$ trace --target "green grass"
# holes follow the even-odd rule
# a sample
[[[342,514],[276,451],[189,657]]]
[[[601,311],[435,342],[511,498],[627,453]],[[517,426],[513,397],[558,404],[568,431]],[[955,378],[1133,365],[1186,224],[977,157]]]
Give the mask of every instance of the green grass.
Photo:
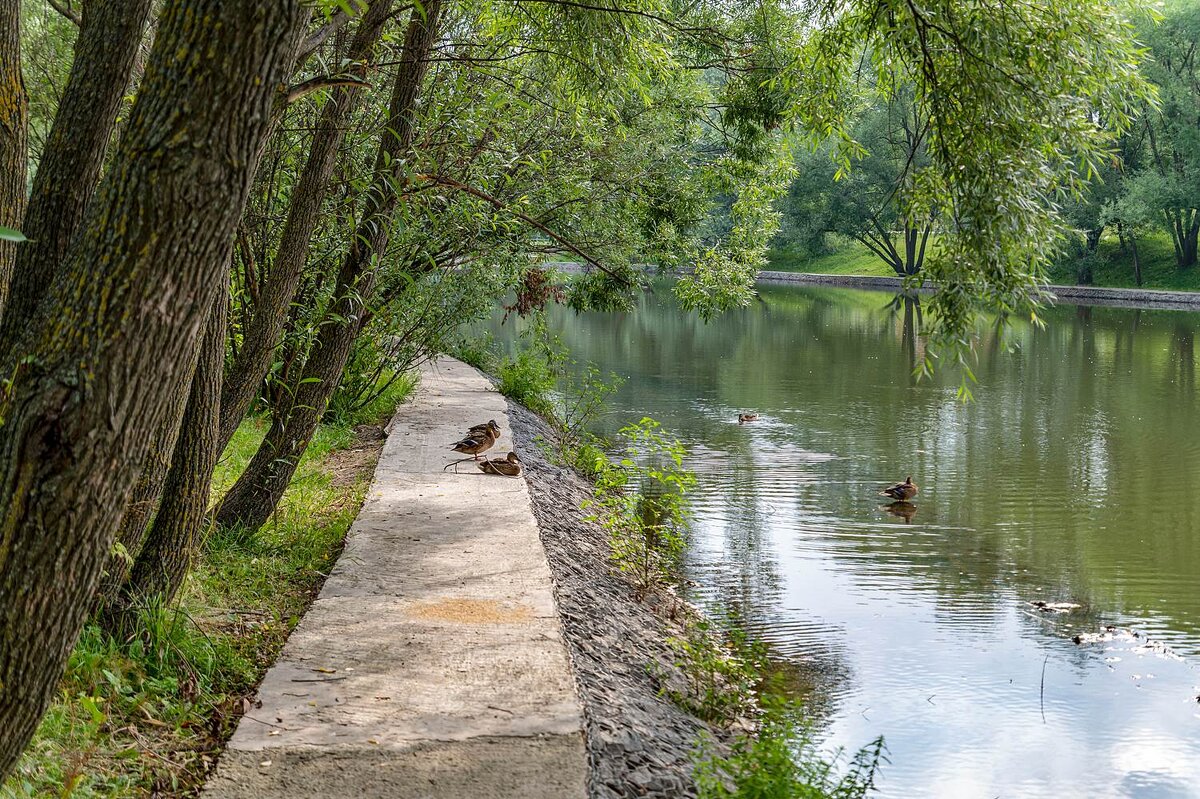
[[[696,757],[695,778],[700,799],[864,799],[872,793],[879,768],[886,760],[883,739],[879,738],[859,751],[845,763],[840,755],[826,756],[814,745],[806,722],[794,705],[786,702],[768,703],[755,732],[736,735],[727,755],[718,755],[708,741],[703,741]]]
[[[775,250],[770,253],[768,269],[776,271],[801,272],[836,275],[897,276],[893,270],[859,242],[848,242],[831,254],[816,256],[792,253],[786,250]],[[1181,270],[1176,266],[1172,242],[1166,233],[1156,232],[1139,238],[1138,245],[1143,271],[1143,288],[1185,291],[1200,291],[1200,267]],[[1102,239],[1093,268],[1093,286],[1136,288],[1131,253],[1121,251],[1118,236],[1112,235]],[[1051,283],[1072,285],[1076,283],[1076,262],[1072,259],[1065,259],[1049,268],[1048,275]]]
[[[140,636],[129,642],[113,640],[89,623],[72,653],[57,701],[52,705],[14,774],[0,789],[0,797],[135,797],[193,795],[242,713],[245,700],[278,653],[339,554],[345,536],[366,493],[374,458],[352,460],[336,455],[355,441],[349,424],[319,428],[276,515],[249,541],[212,534],[186,582],[177,606],[146,611]],[[214,474],[214,498],[228,488],[253,455],[266,429],[266,420],[249,419],[241,425]],[[407,389],[388,393],[395,404],[412,384]],[[346,421],[379,422],[378,416]]]
[[[1179,269],[1176,264],[1173,246],[1170,238],[1166,233],[1156,233],[1138,238],[1138,248],[1143,274],[1143,288],[1185,291],[1200,291],[1200,268]],[[1121,252],[1118,237],[1114,235],[1103,237],[1098,248],[1098,256],[1093,263],[1093,286],[1136,288],[1131,252]],[[1048,271],[1052,283],[1072,285],[1076,282],[1076,264],[1072,261],[1065,261],[1054,266]]]
[[[775,271],[794,272],[804,272],[821,274],[881,276],[896,277],[895,271],[864,246],[856,242],[850,242],[832,253],[818,256],[799,254],[785,250],[772,250],[768,257],[769,261],[767,269]]]

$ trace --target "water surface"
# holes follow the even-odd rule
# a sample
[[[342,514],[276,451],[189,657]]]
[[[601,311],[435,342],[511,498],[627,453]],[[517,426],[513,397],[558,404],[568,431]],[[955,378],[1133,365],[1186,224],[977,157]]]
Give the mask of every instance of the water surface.
[[[575,357],[627,378],[599,426],[604,433],[649,414],[687,445],[698,477],[688,567],[699,600],[730,612],[787,660],[820,678],[819,733],[828,746],[854,749],[884,734],[891,760],[882,773],[880,796],[889,798],[1200,797],[1200,431],[1194,344],[1200,314],[1065,306],[1049,312],[1045,331],[1017,326],[1012,353],[989,335],[981,349],[974,403],[960,403],[953,374],[917,382],[911,368],[924,349],[901,309],[887,309],[887,294],[838,289],[762,286],[760,303],[707,324],[679,310],[662,288],[629,314],[552,313],[552,325]],[[912,508],[889,508],[875,492],[910,473],[922,489]],[[1041,611],[1033,602],[1079,604],[1066,614]],[[740,411],[757,411],[761,421],[738,426]],[[496,333],[502,341],[512,336],[512,320]]]

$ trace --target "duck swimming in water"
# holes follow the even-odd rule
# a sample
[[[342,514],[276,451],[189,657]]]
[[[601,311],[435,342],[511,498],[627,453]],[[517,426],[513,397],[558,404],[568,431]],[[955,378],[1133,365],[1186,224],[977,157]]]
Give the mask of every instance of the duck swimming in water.
[[[743,424],[749,422],[757,421],[759,418],[759,413],[742,413],[738,415],[738,423]]]
[[[911,476],[908,476],[904,482],[893,485],[880,492],[881,495],[889,496],[896,500],[905,501],[912,499],[917,494],[919,490],[917,485],[913,483]]]

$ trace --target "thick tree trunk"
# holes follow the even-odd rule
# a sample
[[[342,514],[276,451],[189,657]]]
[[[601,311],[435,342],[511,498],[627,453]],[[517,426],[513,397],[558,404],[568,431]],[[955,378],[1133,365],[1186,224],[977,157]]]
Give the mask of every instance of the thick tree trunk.
[[[120,594],[101,617],[105,628],[114,635],[122,635],[132,629],[138,607],[144,604],[169,604],[181,586],[202,539],[212,475],[217,461],[218,406],[224,361],[225,328],[229,297],[226,290],[219,293],[207,326],[191,385],[186,409],[164,489],[162,502]]]
[[[361,94],[361,88],[354,86],[338,86],[322,109],[308,159],[295,188],[275,259],[257,300],[240,349],[223,386],[220,404],[220,448],[227,445],[256,396],[269,369],[302,275],[312,234],[318,222],[346,129]],[[392,7],[392,0],[376,0],[364,14],[346,57],[360,67],[349,70],[364,78]]]
[[[14,379],[0,404],[0,614],[0,781],[10,772],[55,691],[68,654],[83,623],[99,573],[149,445],[197,355],[200,334],[221,285],[220,277],[271,111],[306,20],[301,0],[258,0],[252,3],[227,3],[216,0],[171,0],[164,10],[155,47],[115,163],[44,302],[20,335],[0,341],[0,371]]]
[[[389,128],[382,133],[372,181],[359,227],[339,273],[330,307],[300,377],[285,400],[286,407],[274,415],[273,423],[251,463],[221,502],[216,521],[221,525],[255,532],[273,513],[315,431],[344,368],[376,278],[375,259],[385,251],[394,212],[400,197],[401,168],[414,139],[416,102],[428,65],[428,59],[435,37],[442,0],[426,0],[425,15],[412,12],[389,108]]]
[[[26,168],[28,137],[28,104],[22,76],[20,40],[19,0],[0,0],[0,227],[21,228],[26,204]],[[0,316],[3,312],[18,252],[16,243],[0,241]]]
[[[121,551],[110,554],[105,565],[99,587],[96,592],[93,610],[97,611],[116,596],[117,592],[127,579],[132,565],[129,558],[138,556],[147,527],[154,514],[170,467],[187,398],[181,390],[173,399],[169,410],[152,439],[145,456],[141,472],[126,504],[115,540]]]
[[[85,5],[72,68],[36,173],[22,229],[30,241],[22,245],[18,253],[9,299],[0,328],[0,337],[9,337],[29,323],[41,298],[47,292],[83,220],[95,188],[119,108],[141,43],[152,0],[91,0]]]

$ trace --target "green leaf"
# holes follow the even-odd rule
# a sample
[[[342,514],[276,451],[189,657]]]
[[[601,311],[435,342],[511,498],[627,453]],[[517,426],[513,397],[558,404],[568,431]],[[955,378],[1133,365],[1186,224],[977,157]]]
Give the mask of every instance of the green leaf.
[[[29,240],[18,230],[11,228],[0,226],[0,241],[18,242],[24,242]]]

